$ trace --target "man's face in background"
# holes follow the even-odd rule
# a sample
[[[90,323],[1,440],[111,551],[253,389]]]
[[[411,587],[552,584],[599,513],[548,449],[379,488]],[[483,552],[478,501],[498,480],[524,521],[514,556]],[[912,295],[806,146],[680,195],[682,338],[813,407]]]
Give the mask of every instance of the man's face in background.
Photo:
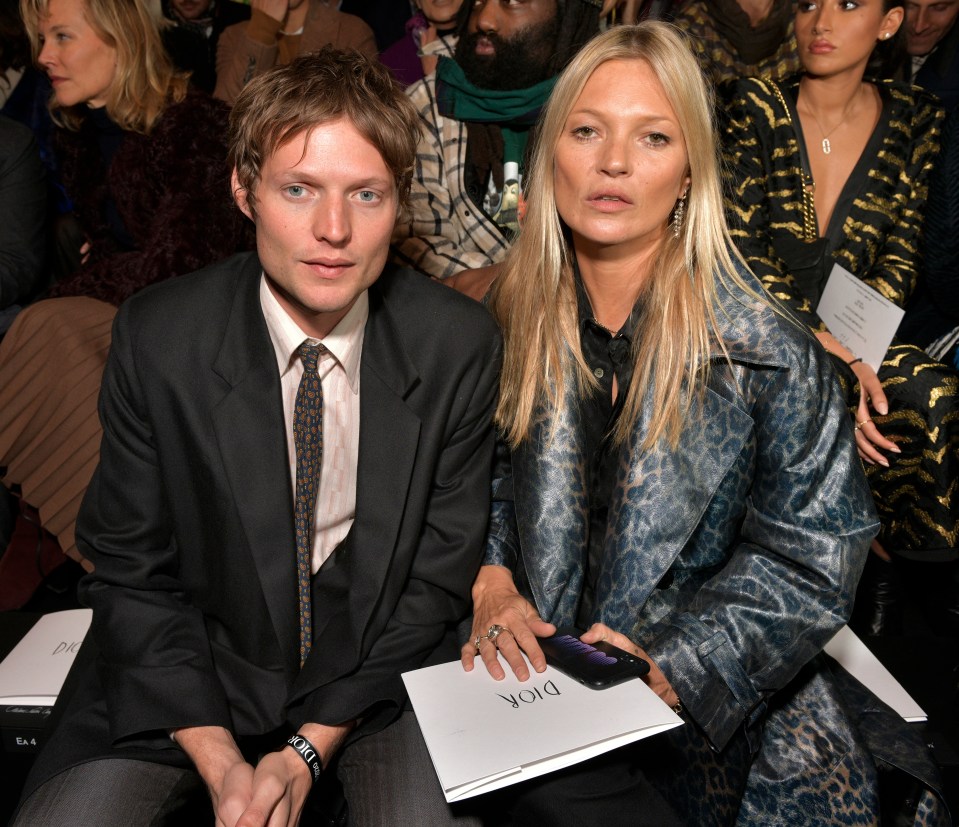
[[[456,59],[470,82],[480,88],[494,90],[526,89],[548,77],[548,66],[554,50],[559,27],[556,0],[479,0],[473,8],[466,33],[460,40],[456,50]]]
[[[954,25],[959,14],[959,0],[909,0],[905,4],[905,24],[907,51],[912,57],[928,55]]]

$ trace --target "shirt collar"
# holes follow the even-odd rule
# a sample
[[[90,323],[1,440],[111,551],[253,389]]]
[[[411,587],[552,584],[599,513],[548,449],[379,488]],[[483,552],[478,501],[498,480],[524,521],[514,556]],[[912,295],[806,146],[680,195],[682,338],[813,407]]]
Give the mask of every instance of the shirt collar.
[[[619,331],[611,331],[596,321],[591,304],[574,257],[574,279],[576,287],[578,311],[581,335],[591,326],[598,330],[602,330],[612,338],[622,337],[631,342],[635,330],[637,319],[641,315],[643,306],[643,296],[639,297],[629,315]]]
[[[261,275],[259,294],[261,306],[275,353],[279,372],[282,377],[290,368],[296,359],[298,347],[307,339],[313,343],[319,342],[330,352],[345,372],[349,384],[353,393],[358,393],[359,368],[366,323],[369,315],[368,291],[364,290],[344,317],[327,336],[319,340],[309,336],[296,324],[280,304],[270,288],[265,275]]]

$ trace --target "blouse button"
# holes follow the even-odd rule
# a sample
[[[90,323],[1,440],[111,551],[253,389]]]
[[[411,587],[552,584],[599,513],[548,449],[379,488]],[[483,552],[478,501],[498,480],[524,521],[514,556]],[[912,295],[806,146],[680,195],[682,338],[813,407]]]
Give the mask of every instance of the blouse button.
[[[593,372],[595,377],[598,379],[602,379],[605,373],[603,368],[596,368]]]

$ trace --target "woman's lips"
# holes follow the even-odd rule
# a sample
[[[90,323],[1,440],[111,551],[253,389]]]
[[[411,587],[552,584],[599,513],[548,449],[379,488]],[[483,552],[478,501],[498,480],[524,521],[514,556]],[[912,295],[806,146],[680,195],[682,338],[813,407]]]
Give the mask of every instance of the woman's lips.
[[[586,200],[593,208],[603,212],[615,212],[632,206],[632,202],[624,193],[613,191],[599,191],[589,194]]]

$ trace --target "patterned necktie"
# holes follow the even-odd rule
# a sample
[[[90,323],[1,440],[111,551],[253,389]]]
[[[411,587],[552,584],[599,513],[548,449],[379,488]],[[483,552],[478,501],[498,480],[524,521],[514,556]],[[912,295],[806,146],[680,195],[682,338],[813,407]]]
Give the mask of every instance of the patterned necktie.
[[[322,389],[317,367],[321,346],[303,343],[298,350],[304,369],[295,400],[293,430],[296,458],[295,503],[295,522],[300,631],[300,664],[305,661],[312,644],[311,566],[315,524],[314,515],[319,483],[323,444],[323,402]]]

